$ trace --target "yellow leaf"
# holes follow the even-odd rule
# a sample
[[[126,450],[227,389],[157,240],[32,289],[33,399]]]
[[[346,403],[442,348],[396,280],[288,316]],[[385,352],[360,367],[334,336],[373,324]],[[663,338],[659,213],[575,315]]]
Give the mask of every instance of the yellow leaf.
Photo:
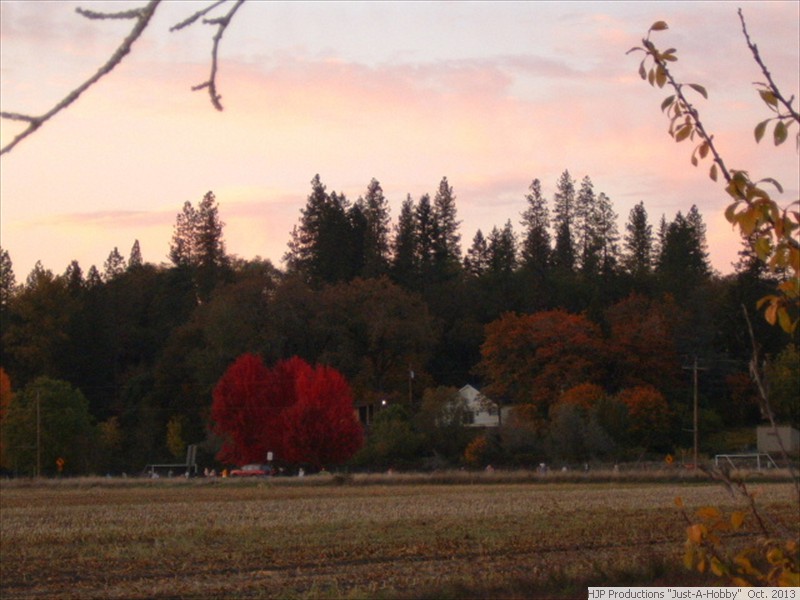
[[[656,70],[656,82],[659,88],[663,88],[663,87],[667,80],[666,72],[664,68],[659,64]]]
[[[781,329],[787,333],[791,333],[794,328],[794,324],[788,312],[785,307],[780,307],[777,312],[778,318],[778,323]]]
[[[730,522],[734,529],[739,529],[744,522],[746,515],[743,511],[736,511],[731,514]]]
[[[745,573],[750,574],[754,572],[754,569],[751,562],[747,557],[743,556],[736,556],[734,559],[734,563],[742,569]]]
[[[709,147],[708,142],[704,142],[699,148],[699,155],[701,159],[705,158],[708,154],[709,150]]]
[[[721,577],[724,573],[724,567],[720,561],[715,557],[713,557],[710,562],[711,566],[711,570],[714,575]]]
[[[693,546],[688,546],[683,560],[684,566],[688,569],[692,569],[694,566],[694,562],[695,554]]]
[[[757,309],[761,309],[766,303],[776,301],[777,297],[773,295],[768,295],[761,298],[757,301],[756,306]]]
[[[705,532],[705,527],[699,524],[695,524],[688,527],[687,530],[688,539],[692,542],[696,544],[700,544],[703,540]]]
[[[767,308],[765,312],[765,318],[770,325],[775,325],[776,321],[778,304],[772,302]]]
[[[698,562],[697,566],[697,570],[701,573],[704,573],[706,570],[706,562],[705,558],[701,558]]]
[[[693,128],[691,124],[685,124],[679,128],[675,136],[675,141],[680,142],[686,139],[692,132]]]
[[[737,220],[743,236],[748,237],[752,234],[755,229],[757,222],[757,216],[756,211],[751,208],[739,214]]]
[[[763,261],[767,258],[771,251],[771,241],[769,237],[759,237],[754,246],[754,249],[759,258]]]
[[[784,570],[781,575],[779,579],[779,585],[783,587],[800,587],[800,573]]]
[[[679,495],[674,498],[674,502],[677,507],[682,508],[684,507],[684,504],[682,499]]]
[[[770,106],[777,107],[778,101],[776,97],[770,90],[763,89],[758,91],[762,99],[766,104]]]
[[[703,508],[698,509],[696,513],[699,518],[708,520],[709,519],[718,519],[722,517],[722,514],[719,508],[713,506],[701,507]]]
[[[776,565],[780,564],[783,560],[784,556],[780,549],[776,548],[772,548],[767,552],[766,557],[771,564]]]

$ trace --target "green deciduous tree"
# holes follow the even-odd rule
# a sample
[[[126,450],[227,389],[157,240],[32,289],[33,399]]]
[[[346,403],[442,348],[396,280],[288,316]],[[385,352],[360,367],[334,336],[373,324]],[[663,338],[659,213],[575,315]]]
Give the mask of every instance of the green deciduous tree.
[[[3,423],[3,437],[6,443],[7,461],[10,469],[16,473],[30,475],[37,474],[37,467],[42,475],[57,473],[56,461],[59,457],[65,461],[64,472],[82,474],[89,473],[94,428],[87,401],[81,392],[64,381],[41,377],[30,383],[13,398]]]

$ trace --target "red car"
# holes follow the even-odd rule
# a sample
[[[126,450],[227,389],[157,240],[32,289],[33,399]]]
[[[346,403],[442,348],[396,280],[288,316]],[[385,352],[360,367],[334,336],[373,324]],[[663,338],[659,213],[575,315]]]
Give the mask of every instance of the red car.
[[[262,477],[271,476],[273,473],[273,469],[271,465],[257,464],[250,464],[242,466],[241,468],[230,470],[230,477]]]

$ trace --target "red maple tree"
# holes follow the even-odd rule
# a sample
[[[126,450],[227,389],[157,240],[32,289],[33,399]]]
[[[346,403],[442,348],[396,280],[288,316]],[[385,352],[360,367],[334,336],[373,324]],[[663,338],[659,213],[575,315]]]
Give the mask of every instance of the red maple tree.
[[[214,423],[213,431],[224,439],[222,448],[217,455],[217,459],[224,463],[240,465],[248,463],[263,462],[271,449],[270,436],[276,429],[274,419],[274,411],[270,411],[270,402],[274,395],[268,393],[270,373],[258,355],[244,353],[225,372],[214,388],[211,416]]]
[[[284,433],[283,451],[286,460],[297,463],[308,463],[319,469],[328,464],[338,464],[350,458],[363,445],[363,430],[354,412],[352,394],[349,384],[341,374],[331,367],[319,366],[312,368],[306,364],[298,366],[295,382],[296,402],[283,413]]]
[[[322,366],[313,367],[298,357],[278,362],[272,369],[266,368],[259,357],[246,353],[237,359],[218,382],[213,394],[212,417],[214,421],[214,432],[223,437],[225,442],[217,457],[221,462],[236,464],[265,461],[268,452],[272,452],[275,457],[289,462],[310,464],[318,468],[343,462],[352,456],[363,444],[363,431],[354,413],[352,392],[345,378],[333,368]]]

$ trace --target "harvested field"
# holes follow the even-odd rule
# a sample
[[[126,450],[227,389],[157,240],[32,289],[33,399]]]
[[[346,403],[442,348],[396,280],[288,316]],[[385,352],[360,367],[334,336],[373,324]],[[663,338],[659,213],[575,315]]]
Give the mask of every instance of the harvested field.
[[[679,494],[689,506],[743,506],[719,485],[675,482],[643,483],[543,483],[521,482],[429,483],[376,480],[337,485],[335,478],[298,480],[238,481],[227,480],[141,481],[66,480],[54,483],[3,482],[0,486],[0,598],[308,598],[420,596],[449,583],[462,588],[508,590],[508,582],[526,581],[551,587],[591,577],[647,576],[647,565],[680,563],[685,527],[672,501]],[[795,523],[797,508],[790,483],[759,483],[761,506],[787,523]]]

